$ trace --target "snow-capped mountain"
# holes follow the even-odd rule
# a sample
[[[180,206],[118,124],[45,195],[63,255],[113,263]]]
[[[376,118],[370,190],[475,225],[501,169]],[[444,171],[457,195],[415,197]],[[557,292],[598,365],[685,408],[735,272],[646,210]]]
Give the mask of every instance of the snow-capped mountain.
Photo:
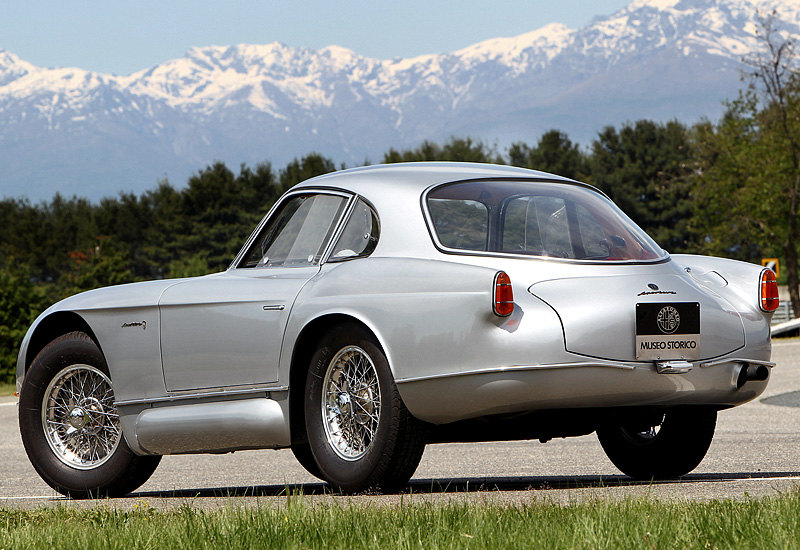
[[[800,37],[800,3],[795,0],[636,0],[613,15],[597,17],[577,30],[555,23],[519,36],[488,40],[452,53],[391,60],[371,59],[335,45],[319,50],[295,48],[282,44],[195,47],[183,57],[127,76],[104,75],[75,68],[41,69],[0,48],[0,195],[49,199],[55,191],[96,199],[122,190],[140,192],[153,187],[165,175],[177,186],[213,160],[223,160],[231,167],[270,160],[276,167],[314,150],[348,165],[379,161],[389,147],[410,147],[425,139],[440,142],[453,135],[479,138],[503,148],[518,139],[533,145],[544,131],[556,127],[586,146],[603,126],[641,119],[694,121],[721,114],[723,100],[735,97],[740,86],[741,58],[757,50],[757,15],[777,11],[782,31]]]

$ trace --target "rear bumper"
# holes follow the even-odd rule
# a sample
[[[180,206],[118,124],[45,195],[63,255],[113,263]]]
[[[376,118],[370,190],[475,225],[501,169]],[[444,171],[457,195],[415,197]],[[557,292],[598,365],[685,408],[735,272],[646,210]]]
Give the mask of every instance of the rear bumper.
[[[419,419],[436,424],[441,424],[488,415],[556,409],[620,407],[703,405],[726,408],[743,404],[760,396],[767,386],[769,375],[763,380],[742,380],[742,369],[752,366],[775,367],[772,362],[732,357],[692,363],[691,371],[681,374],[658,374],[655,363],[629,363],[600,360],[552,365],[496,367],[484,370],[433,377],[398,380],[397,385],[407,407]]]

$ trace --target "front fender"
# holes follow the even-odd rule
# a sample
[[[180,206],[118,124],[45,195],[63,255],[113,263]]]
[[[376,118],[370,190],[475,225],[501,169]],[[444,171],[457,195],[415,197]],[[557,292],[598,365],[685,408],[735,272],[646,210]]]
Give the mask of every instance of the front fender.
[[[69,297],[51,306],[38,317],[28,330],[21,344],[17,360],[17,385],[19,391],[26,371],[39,351],[51,341],[61,335],[77,330],[89,333],[97,342],[107,360],[117,399],[159,394],[163,396],[163,377],[160,366],[159,333],[157,303],[162,292],[179,280],[165,280],[115,286],[93,290]],[[147,372],[141,372],[136,365],[148,365]],[[122,329],[131,338],[124,338],[119,335]]]

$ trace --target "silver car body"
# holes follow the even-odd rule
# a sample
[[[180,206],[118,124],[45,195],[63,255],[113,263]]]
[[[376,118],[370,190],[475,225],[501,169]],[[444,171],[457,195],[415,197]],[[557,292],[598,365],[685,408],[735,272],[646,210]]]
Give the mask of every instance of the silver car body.
[[[350,318],[368,327],[383,348],[402,399],[414,417],[443,428],[450,423],[492,415],[548,410],[699,404],[725,408],[751,401],[763,392],[768,380],[741,381],[741,370],[754,365],[772,368],[769,316],[758,307],[760,266],[711,257],[676,255],[640,262],[598,262],[450,250],[437,241],[424,198],[430,190],[449,182],[502,179],[588,187],[550,174],[502,166],[448,163],[420,163],[352,169],[315,178],[293,188],[287,195],[321,192],[344,197],[348,200],[329,242],[335,242],[358,198],[372,206],[380,222],[380,238],[369,257],[333,262],[329,244],[318,266],[241,268],[242,258],[278,205],[269,213],[227,271],[198,278],[154,281],[93,290],[64,300],[45,311],[32,326],[19,350],[18,385],[35,356],[50,339],[67,330],[87,330],[106,356],[125,440],[136,454],[166,454],[288,447],[302,435],[292,419],[315,338],[329,326]],[[697,302],[700,308],[700,355],[689,361],[636,361],[634,311],[638,303]],[[493,314],[494,279],[499,270],[508,273],[512,282],[515,309],[507,318]]]

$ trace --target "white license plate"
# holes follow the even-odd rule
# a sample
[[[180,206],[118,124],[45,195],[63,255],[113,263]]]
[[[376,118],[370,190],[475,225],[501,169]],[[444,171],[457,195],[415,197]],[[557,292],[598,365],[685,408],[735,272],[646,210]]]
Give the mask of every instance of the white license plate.
[[[636,359],[644,361],[687,360],[696,360],[700,358],[700,308],[697,302],[677,302],[675,303],[640,303],[636,305]]]

